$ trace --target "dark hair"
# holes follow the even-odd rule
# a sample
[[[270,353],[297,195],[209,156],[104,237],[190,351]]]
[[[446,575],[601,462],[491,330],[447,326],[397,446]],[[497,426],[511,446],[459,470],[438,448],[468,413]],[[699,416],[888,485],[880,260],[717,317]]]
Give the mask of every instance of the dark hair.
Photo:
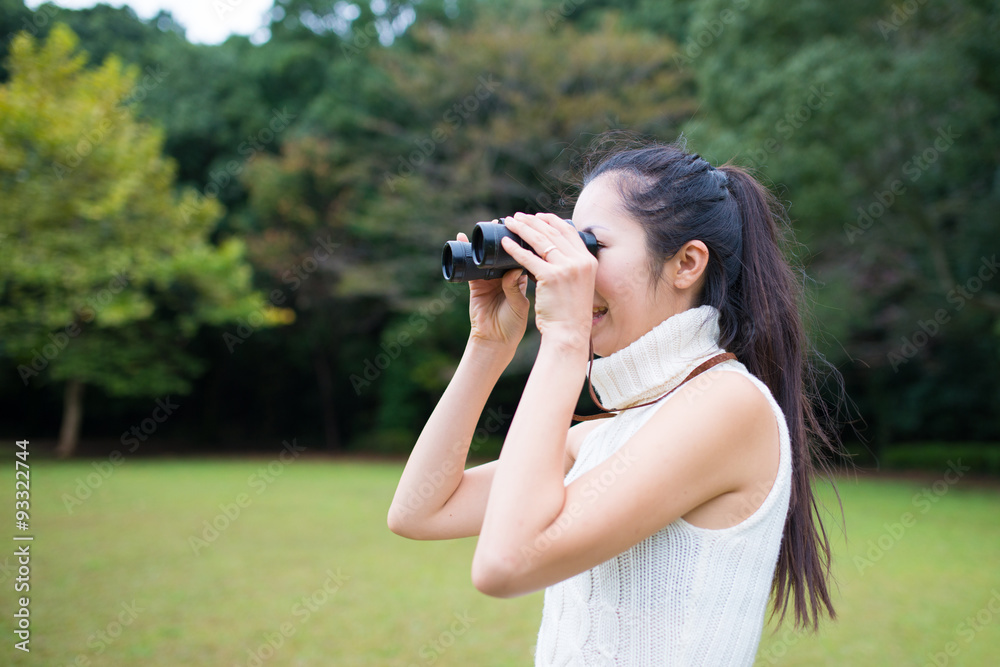
[[[823,610],[835,619],[828,583],[830,578],[830,546],[810,484],[818,467],[826,469],[826,463],[819,455],[840,452],[835,436],[825,429],[830,412],[818,397],[817,374],[811,362],[800,310],[803,291],[782,251],[788,224],[783,208],[772,194],[743,168],[729,164],[716,168],[698,155],[689,153],[680,145],[654,145],[608,153],[586,176],[584,185],[604,174],[613,176],[627,212],[643,226],[656,277],[660,266],[690,240],[702,240],[710,251],[699,305],[711,305],[719,310],[720,347],[735,354],[748,370],[767,385],[786,417],[791,443],[793,476],[789,508],[772,588],[775,597],[772,615],[781,610],[779,624],[784,618],[790,599],[794,599],[795,627],[809,625],[816,629]]]

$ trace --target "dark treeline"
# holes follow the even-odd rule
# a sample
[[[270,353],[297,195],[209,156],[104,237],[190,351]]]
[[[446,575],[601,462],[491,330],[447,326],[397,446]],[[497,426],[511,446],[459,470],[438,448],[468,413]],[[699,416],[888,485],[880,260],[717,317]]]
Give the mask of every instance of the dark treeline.
[[[815,345],[844,376],[854,425],[877,453],[911,441],[992,442],[1000,441],[1000,284],[998,273],[1000,180],[1000,6],[987,0],[813,3],[628,0],[494,3],[461,0],[359,4],[332,0],[278,0],[266,32],[212,46],[188,43],[180,26],[166,12],[145,23],[127,9],[66,10],[47,4],[30,11],[18,0],[0,0],[4,58],[20,31],[43,43],[60,23],[73,30],[92,70],[116,55],[144,83],[130,101],[140,122],[162,129],[162,152],[176,164],[176,186],[191,193],[179,215],[221,204],[207,231],[210,245],[241,241],[259,307],[192,325],[176,361],[163,345],[152,353],[164,363],[151,366],[139,356],[109,363],[124,380],[90,371],[81,386],[82,440],[122,447],[124,434],[149,418],[167,395],[177,406],[149,438],[149,452],[164,446],[213,450],[270,448],[291,437],[318,451],[406,452],[456,364],[468,333],[466,289],[442,282],[438,257],[442,242],[482,221],[521,210],[568,213],[582,160],[597,138],[617,129],[669,142],[684,134],[690,147],[718,164],[731,160],[756,170],[788,205],[798,243],[789,249],[804,269]],[[26,380],[19,372],[44,340],[34,344],[0,344],[6,370],[0,378],[8,435],[56,437],[68,395],[69,353],[54,358]],[[530,336],[494,394],[473,448],[484,454],[496,452],[534,356]],[[124,354],[148,335],[119,336],[107,355]],[[139,330],[175,321],[159,305]],[[5,275],[0,310],[31,292],[13,292]],[[22,308],[2,321],[5,327],[24,327]],[[0,168],[0,185],[12,188],[17,176]],[[183,285],[163,289],[183,301]],[[0,250],[20,252],[9,240]]]

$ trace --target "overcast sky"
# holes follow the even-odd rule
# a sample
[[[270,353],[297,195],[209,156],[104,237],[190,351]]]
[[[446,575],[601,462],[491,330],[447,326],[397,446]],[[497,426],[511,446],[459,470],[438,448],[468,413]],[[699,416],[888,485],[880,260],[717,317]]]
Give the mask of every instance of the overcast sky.
[[[153,18],[161,9],[169,10],[176,21],[185,27],[188,41],[213,44],[222,42],[232,33],[251,36],[263,26],[265,13],[273,6],[271,0],[105,0],[101,3],[118,7],[130,5],[139,17],[145,19]],[[95,6],[99,3],[94,0],[55,0],[54,5],[75,9]],[[27,0],[26,5],[33,9],[43,4],[44,0]],[[267,37],[266,30],[258,35],[256,41],[264,41]]]

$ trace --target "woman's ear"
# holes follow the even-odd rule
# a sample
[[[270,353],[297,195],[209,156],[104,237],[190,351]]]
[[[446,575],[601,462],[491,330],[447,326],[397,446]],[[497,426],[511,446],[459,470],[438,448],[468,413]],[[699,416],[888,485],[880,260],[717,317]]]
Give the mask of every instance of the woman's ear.
[[[694,287],[700,289],[709,257],[709,252],[705,243],[699,240],[692,240],[683,245],[666,265],[671,275],[668,276],[676,289],[682,290]]]

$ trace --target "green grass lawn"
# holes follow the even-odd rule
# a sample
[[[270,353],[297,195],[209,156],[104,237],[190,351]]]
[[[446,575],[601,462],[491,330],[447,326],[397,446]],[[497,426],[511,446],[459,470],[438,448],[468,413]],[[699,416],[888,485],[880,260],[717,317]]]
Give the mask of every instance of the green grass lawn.
[[[0,570],[4,646],[0,663],[43,665],[398,665],[530,665],[542,604],[540,593],[514,600],[497,600],[478,594],[468,579],[474,540],[420,544],[390,534],[383,519],[403,464],[299,458],[268,480],[258,475],[269,460],[127,460],[69,512],[65,500],[94,469],[91,462],[32,461],[31,654],[13,650],[14,571]],[[995,665],[1000,663],[1000,492],[960,479],[950,486],[943,481],[845,480],[839,484],[846,514],[848,543],[834,521],[827,524],[836,548],[838,622],[825,624],[818,636],[766,629],[758,659],[759,665],[934,665]],[[205,534],[205,521],[223,529]]]

